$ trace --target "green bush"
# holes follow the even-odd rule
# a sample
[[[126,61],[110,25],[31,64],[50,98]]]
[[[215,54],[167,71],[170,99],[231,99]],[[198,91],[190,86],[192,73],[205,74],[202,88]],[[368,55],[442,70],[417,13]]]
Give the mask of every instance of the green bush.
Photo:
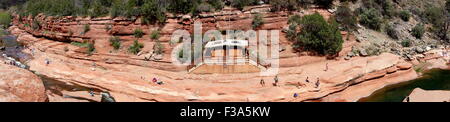
[[[422,16],[424,20],[428,20],[426,21],[432,24],[437,25],[438,25],[442,22],[442,18],[445,16],[442,11],[443,11],[443,9],[438,7],[431,7],[429,8],[428,8],[423,12]]]
[[[115,37],[111,37],[109,40],[111,47],[112,45],[115,50],[116,50],[120,49],[121,45],[121,41],[119,37],[113,36]]]
[[[160,36],[160,31],[156,30],[152,32],[150,36],[151,39],[158,39]]]
[[[371,9],[365,10],[364,9],[360,15],[360,18],[359,22],[363,25],[371,29],[378,30],[380,30],[382,25],[382,18],[380,17],[381,15],[378,11],[372,8]]]
[[[216,10],[221,10],[225,5],[224,1],[222,0],[208,0],[207,2]]]
[[[75,42],[71,42],[71,46],[72,45],[79,47],[87,47],[88,45],[88,43]]]
[[[139,40],[135,40],[133,44],[129,47],[128,51],[133,54],[137,54],[141,51],[141,47],[142,48],[145,46],[137,41]]]
[[[343,41],[342,36],[339,30],[337,22],[333,19],[330,20],[330,23],[327,23],[325,19],[320,14],[316,13],[315,14],[309,15],[304,16],[299,23],[300,23],[302,30],[297,34],[298,36],[297,40],[294,44],[294,48],[299,49],[312,50],[317,52],[320,54],[335,54],[339,52],[342,48]]]
[[[356,27],[357,22],[357,18],[354,16],[353,11],[349,8],[347,3],[345,3],[338,7],[336,13],[335,18],[336,16],[336,21],[341,24],[344,28],[344,29],[349,30],[355,29]]]
[[[149,0],[148,2],[147,0],[141,8],[141,13],[143,17],[143,21],[154,22],[165,22],[166,18],[165,11],[166,13],[166,9],[164,7],[160,7],[156,1],[154,0]]]
[[[87,52],[90,56],[95,50],[94,44],[90,43],[88,43],[87,46]]]
[[[409,40],[403,40],[401,43],[402,46],[405,47],[410,47],[411,45],[411,41]]]
[[[362,7],[360,8],[367,9],[373,9],[381,14],[379,15],[382,16],[386,18],[390,18],[394,17],[397,13],[397,11],[393,4],[392,0],[362,0]],[[381,16],[380,18],[382,18]]]
[[[245,6],[256,5],[258,1],[256,0],[234,0],[230,1],[230,4],[231,6],[236,8],[242,10]]]
[[[144,34],[143,30],[139,28],[137,29],[135,29],[133,34],[134,36],[134,37],[138,38],[142,38],[142,37]]]
[[[449,14],[444,8],[436,7],[429,7],[431,8],[426,9],[423,14],[423,18],[427,20],[429,23],[433,24],[432,32],[438,37],[443,40],[450,40],[449,34],[450,24],[450,18]]]
[[[418,39],[421,39],[423,36],[425,32],[425,29],[423,24],[419,24],[417,25],[412,29],[411,34],[412,35]]]
[[[10,25],[11,21],[11,17],[8,13],[4,12],[0,12],[0,26],[4,25],[2,26],[4,27],[8,27]]]
[[[92,5],[91,10],[89,15],[93,17],[97,17],[106,16],[108,13],[109,15],[109,8],[107,6],[103,5],[104,3],[100,0],[95,0]]]
[[[390,25],[390,24],[386,26],[385,30],[388,36],[389,36],[393,39],[398,39],[398,32],[394,29],[393,25]]]
[[[78,8],[74,5],[74,0],[30,0],[26,2],[23,8],[22,14],[25,15],[30,15],[34,16],[40,13],[43,13],[47,15],[54,16],[65,16],[76,15],[77,11]]]
[[[298,15],[292,15],[294,16],[290,16],[288,19],[288,24],[300,24],[296,22],[300,22],[300,21],[302,17]]]
[[[399,14],[400,18],[404,21],[409,21],[411,14],[407,11],[401,11]]]
[[[296,39],[297,35],[297,24],[290,24],[286,34],[287,39],[290,41],[294,41]]]
[[[257,28],[263,24],[264,24],[264,22],[261,14],[258,14],[254,15],[252,22],[252,26],[254,29]]]

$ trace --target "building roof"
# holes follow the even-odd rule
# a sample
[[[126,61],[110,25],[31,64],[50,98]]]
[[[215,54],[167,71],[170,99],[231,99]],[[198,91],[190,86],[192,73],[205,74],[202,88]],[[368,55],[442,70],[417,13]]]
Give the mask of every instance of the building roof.
[[[227,39],[225,40],[221,40],[211,41],[206,44],[205,48],[213,48],[217,47],[230,46],[235,46],[244,47],[248,46],[248,41],[246,40],[237,40],[231,39]]]

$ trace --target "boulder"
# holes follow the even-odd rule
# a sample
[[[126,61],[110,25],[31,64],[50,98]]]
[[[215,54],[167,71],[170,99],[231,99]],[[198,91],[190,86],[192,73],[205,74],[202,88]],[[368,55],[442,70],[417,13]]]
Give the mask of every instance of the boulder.
[[[365,49],[361,49],[360,51],[359,49],[360,56],[364,56],[362,57],[367,56],[368,56],[368,54]]]
[[[39,77],[32,73],[24,69],[19,68],[12,66],[4,64],[0,64],[0,102],[44,102],[48,99],[45,92],[45,88],[43,82]]]
[[[426,50],[420,47],[415,47],[415,51],[418,53],[424,53],[425,51]]]

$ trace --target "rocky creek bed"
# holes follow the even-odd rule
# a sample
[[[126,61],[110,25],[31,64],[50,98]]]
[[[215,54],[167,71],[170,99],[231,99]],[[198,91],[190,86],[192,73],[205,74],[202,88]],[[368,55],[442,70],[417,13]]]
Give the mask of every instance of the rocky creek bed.
[[[8,35],[2,35],[4,36],[0,37],[2,42],[1,41],[0,59],[6,61],[4,62],[8,62],[7,64],[16,66],[16,67],[25,69],[31,72],[39,77],[42,81],[45,88],[45,91],[47,91],[47,94],[51,94],[60,96],[61,98],[76,99],[92,102],[99,102],[98,100],[88,99],[81,97],[76,96],[68,95],[62,92],[62,91],[71,92],[85,92],[85,94],[89,94],[89,92],[93,92],[94,94],[99,95],[102,91],[98,89],[94,89],[74,84],[68,84],[57,80],[57,79],[49,77],[36,73],[33,71],[29,70],[27,64],[26,66],[26,62],[32,59],[32,55],[23,52],[23,50],[27,48],[20,43],[16,41],[17,38],[13,35],[9,35],[7,31],[0,30],[3,33]],[[97,96],[93,96],[91,97],[95,97]]]

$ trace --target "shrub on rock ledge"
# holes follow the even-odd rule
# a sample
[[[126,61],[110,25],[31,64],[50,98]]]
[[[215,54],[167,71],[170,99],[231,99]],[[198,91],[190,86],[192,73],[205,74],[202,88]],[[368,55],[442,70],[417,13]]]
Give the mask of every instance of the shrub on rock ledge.
[[[261,14],[256,14],[256,16],[255,14],[253,18],[252,25],[253,29],[260,27],[263,23],[264,25],[264,22]]]
[[[139,28],[137,29],[135,29],[133,34],[134,36],[134,37],[138,38],[142,38],[142,37],[144,34],[143,30]]]
[[[411,40],[403,40],[401,43],[402,46],[405,47],[410,47],[411,45]]]
[[[150,36],[151,39],[158,39],[160,36],[160,32],[157,30],[156,30],[152,32]]]
[[[109,41],[110,41],[110,45],[113,46],[114,49],[117,50],[121,47],[121,45],[120,38],[115,36],[113,37],[111,37]]]
[[[133,45],[130,46],[128,50],[130,53],[134,54],[138,54],[141,50],[142,47],[143,49],[144,45],[143,44],[138,42],[138,40],[135,40],[133,44]]]

